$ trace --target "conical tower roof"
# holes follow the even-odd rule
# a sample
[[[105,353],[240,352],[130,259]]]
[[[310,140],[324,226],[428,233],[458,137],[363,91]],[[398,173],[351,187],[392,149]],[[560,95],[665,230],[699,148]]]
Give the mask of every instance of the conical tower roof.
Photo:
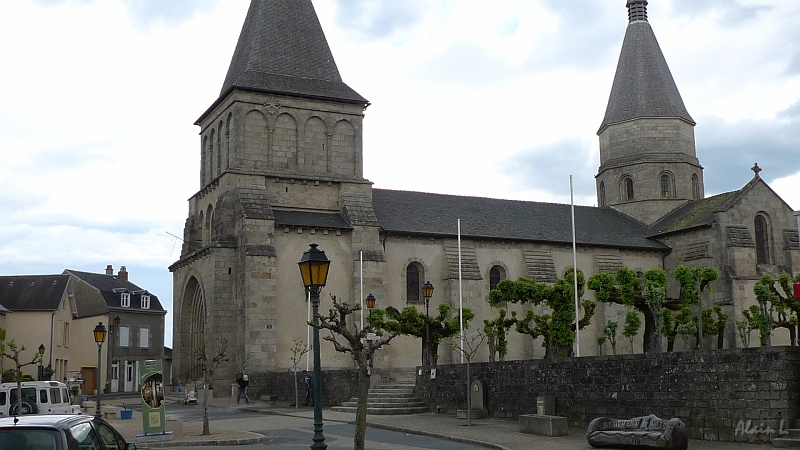
[[[343,82],[312,4],[311,0],[252,0],[220,94],[221,99],[234,89],[281,94],[354,103],[369,103],[364,98]]]
[[[603,121],[599,129],[598,134],[610,125],[639,118],[656,118],[661,117],[680,118],[694,125],[695,123],[686,108],[652,29],[647,19],[647,0],[629,0],[627,4],[629,12],[629,22],[624,39],[609,100]]]

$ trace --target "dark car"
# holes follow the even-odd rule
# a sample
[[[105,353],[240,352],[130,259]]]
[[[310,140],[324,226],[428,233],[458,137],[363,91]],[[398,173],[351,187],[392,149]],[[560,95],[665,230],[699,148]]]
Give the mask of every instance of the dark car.
[[[122,436],[110,425],[102,419],[97,419],[89,415],[24,415],[24,416],[0,418],[0,450],[136,450],[135,444],[128,444]]]

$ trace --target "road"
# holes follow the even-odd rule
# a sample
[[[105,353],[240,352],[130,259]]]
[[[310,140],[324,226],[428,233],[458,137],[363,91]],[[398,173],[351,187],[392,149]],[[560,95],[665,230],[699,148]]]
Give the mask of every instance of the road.
[[[224,447],[181,447],[202,450],[243,450],[306,449],[312,444],[313,430],[313,420],[300,417],[262,414],[246,412],[234,406],[219,406],[209,407],[212,431],[223,429],[237,429],[251,431],[268,436],[268,441],[260,444]],[[366,433],[366,448],[377,450],[429,450],[433,449],[450,450],[477,450],[486,448],[478,446],[424,436],[414,435],[368,427]],[[334,422],[324,422],[323,433],[329,450],[346,450],[353,449],[354,425]],[[167,416],[187,422],[202,421],[202,405],[170,406],[167,411]]]

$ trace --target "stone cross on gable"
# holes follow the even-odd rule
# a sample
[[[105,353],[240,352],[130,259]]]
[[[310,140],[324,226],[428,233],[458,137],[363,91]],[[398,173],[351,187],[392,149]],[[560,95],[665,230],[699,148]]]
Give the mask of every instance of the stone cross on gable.
[[[757,161],[751,169],[755,174],[756,177],[758,177],[760,172],[763,170],[758,166]]]

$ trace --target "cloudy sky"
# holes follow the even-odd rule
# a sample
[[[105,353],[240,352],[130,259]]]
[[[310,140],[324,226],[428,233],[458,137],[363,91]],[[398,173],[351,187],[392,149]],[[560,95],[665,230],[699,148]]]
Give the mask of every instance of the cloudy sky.
[[[168,310],[172,310],[171,275],[166,268],[179,257],[180,243],[169,234],[181,236],[189,198],[199,187],[199,129],[192,124],[218,96],[250,0],[2,0],[0,12],[0,275],[61,273],[65,268],[101,272],[107,264],[127,265],[132,281],[158,295]],[[364,174],[376,187],[550,202],[569,202],[569,175],[573,175],[576,204],[595,205],[594,177],[599,163],[596,132],[604,113],[627,21],[626,0],[314,0],[315,5],[344,81],[370,101],[364,125]],[[738,189],[754,175],[749,168],[758,161],[763,177],[794,209],[800,209],[800,14],[800,2],[779,0],[650,0],[649,18],[687,107],[696,121],[697,155],[704,166],[706,195]],[[167,345],[171,345],[171,314],[167,315]]]

